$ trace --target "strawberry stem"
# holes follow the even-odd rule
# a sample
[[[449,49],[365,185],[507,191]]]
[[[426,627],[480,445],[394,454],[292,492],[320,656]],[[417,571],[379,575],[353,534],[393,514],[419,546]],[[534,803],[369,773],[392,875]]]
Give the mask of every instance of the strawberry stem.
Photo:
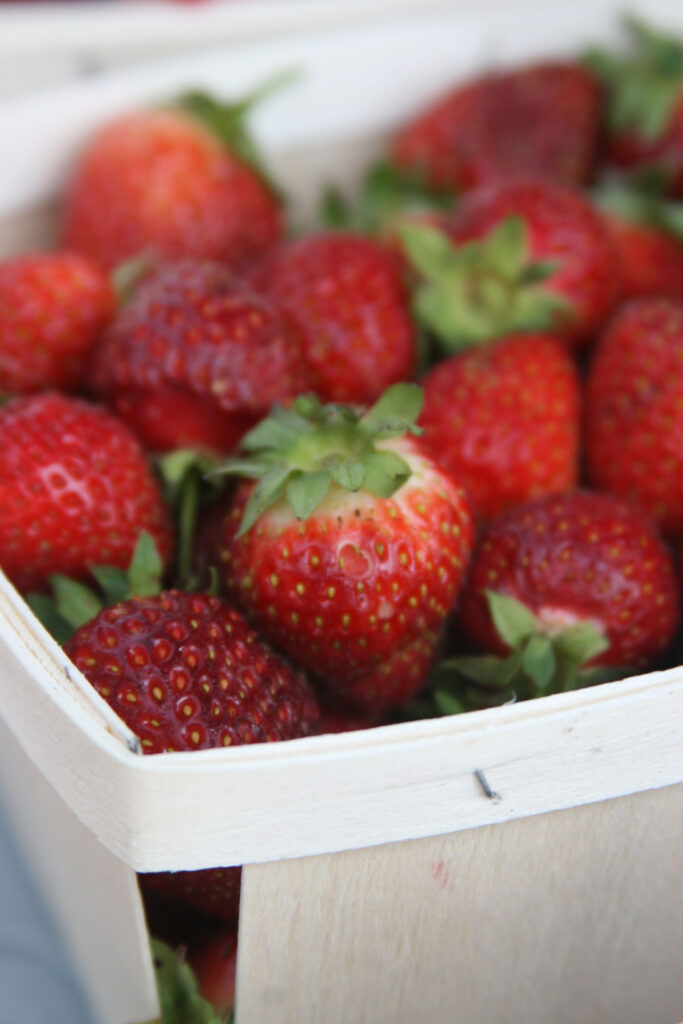
[[[298,69],[291,68],[280,71],[255,88],[240,100],[230,103],[223,102],[200,90],[188,91],[177,98],[173,104],[200,122],[231,152],[251,168],[276,196],[279,192],[266,171],[262,154],[247,126],[247,118],[253,109],[264,100],[299,78]]]
[[[491,707],[518,700],[525,700],[623,678],[629,671],[619,667],[591,667],[591,663],[609,648],[609,642],[592,622],[578,621],[560,630],[550,630],[523,604],[510,596],[488,590],[486,594],[490,614],[499,637],[511,651],[504,657],[489,654],[453,657],[440,662],[433,675],[431,704],[437,713],[446,714]]]
[[[61,574],[55,574],[49,578],[54,592],[52,596],[36,593],[27,594],[26,600],[38,619],[59,644],[65,644],[75,631],[93,618],[104,608],[136,596],[158,595],[161,591],[163,564],[152,535],[141,530],[127,571],[111,566],[91,566],[90,571],[99,588],[99,594],[95,589]]]
[[[616,132],[633,131],[646,141],[656,141],[666,130],[683,89],[683,42],[657,31],[639,19],[630,17],[624,20],[633,42],[630,54],[616,54],[595,48],[586,53],[585,62],[604,83],[608,96],[608,115],[612,130]]]
[[[242,439],[243,456],[226,461],[216,472],[246,478],[256,481],[246,506],[238,537],[247,532],[267,509],[284,497],[298,519],[307,519],[320,504],[332,486],[337,486],[352,492],[362,490],[380,497],[389,497],[405,483],[411,474],[408,464],[394,452],[377,447],[377,443],[383,440],[422,432],[415,424],[422,407],[423,390],[414,384],[404,383],[391,386],[363,416],[355,408],[333,403],[324,406],[315,395],[299,396],[291,408],[275,407],[270,415]]]
[[[556,263],[530,260],[526,225],[521,217],[506,218],[484,238],[456,246],[444,231],[432,226],[406,222],[398,229],[406,254],[419,277],[413,300],[417,320],[436,337],[446,352],[454,353],[517,331],[549,329],[572,314],[569,303],[542,285],[558,270]]]

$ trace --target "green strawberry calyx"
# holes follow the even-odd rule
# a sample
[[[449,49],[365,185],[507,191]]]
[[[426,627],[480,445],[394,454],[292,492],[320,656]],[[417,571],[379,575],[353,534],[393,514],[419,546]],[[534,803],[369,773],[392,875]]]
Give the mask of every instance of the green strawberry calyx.
[[[612,214],[620,219],[655,229],[683,242],[683,202],[672,200],[666,200],[657,195],[615,186],[610,186],[597,189],[593,192],[593,198],[597,205],[608,214]]]
[[[569,302],[543,285],[559,269],[555,262],[530,260],[527,226],[521,217],[511,216],[506,218],[483,238],[456,246],[444,231],[432,226],[405,222],[398,230],[406,255],[419,276],[412,303],[418,321],[436,337],[446,352],[454,353],[518,331],[539,331],[551,329],[560,322],[570,320],[573,314]]]
[[[278,191],[265,168],[265,162],[260,149],[247,125],[248,119],[254,109],[266,98],[276,93],[300,77],[296,69],[286,69],[272,76],[241,99],[233,102],[223,102],[201,90],[192,90],[182,94],[174,100],[173,106],[183,111],[207,128],[228,150],[254,171],[263,182],[277,195]]]
[[[592,622],[579,620],[561,628],[550,629],[523,603],[508,595],[487,590],[486,595],[490,614],[498,635],[510,650],[507,656],[483,655],[453,657],[441,663],[434,681],[433,700],[443,714],[563,692],[623,677],[626,672],[619,668],[591,667],[591,663],[609,648],[609,642],[603,632]]]
[[[248,478],[256,481],[247,503],[238,536],[244,535],[270,506],[285,498],[297,519],[306,519],[315,511],[334,484],[350,492],[364,491],[382,498],[391,497],[412,475],[408,463],[395,452],[377,447],[378,441],[422,433],[416,424],[423,402],[422,388],[412,383],[399,383],[390,387],[368,411],[361,412],[353,407],[334,403],[325,405],[314,395],[299,396],[290,408],[277,407],[241,440],[243,456],[226,461],[216,472]]]
[[[603,82],[607,90],[609,123],[613,132],[632,131],[646,141],[655,142],[665,133],[672,117],[675,107],[683,92],[683,43],[679,40],[654,30],[639,19],[631,17],[625,20],[634,44],[629,54],[617,54],[599,49],[590,50],[585,57],[586,64]]]
[[[196,532],[201,511],[206,505],[220,497],[224,482],[212,474],[221,464],[216,457],[206,452],[190,448],[184,448],[172,451],[159,457],[156,464],[161,481],[166,502],[174,511],[176,523],[177,551],[175,573],[178,586],[185,591],[197,590],[199,583],[192,570],[192,561]]]
[[[161,1017],[148,1024],[231,1024],[233,1017],[232,1011],[225,1015],[218,1015],[213,1006],[199,994],[197,980],[190,966],[186,961],[182,950],[177,951],[154,937],[151,941],[161,1013]]]
[[[100,592],[62,574],[53,574],[50,578],[53,592],[52,596],[40,593],[27,594],[26,600],[37,618],[60,644],[64,644],[76,630],[99,614],[104,608],[134,597],[152,596],[161,593],[163,563],[152,536],[145,531],[141,531],[127,570],[109,566],[91,566],[90,571],[96,582]]]
[[[365,177],[358,193],[351,200],[336,187],[330,186],[324,191],[319,209],[319,219],[321,226],[327,229],[357,231],[385,238],[400,224],[403,217],[411,215],[444,212],[452,209],[455,196],[453,189],[436,190],[429,186],[424,175],[418,171],[404,171],[387,162],[379,162],[372,167]]]

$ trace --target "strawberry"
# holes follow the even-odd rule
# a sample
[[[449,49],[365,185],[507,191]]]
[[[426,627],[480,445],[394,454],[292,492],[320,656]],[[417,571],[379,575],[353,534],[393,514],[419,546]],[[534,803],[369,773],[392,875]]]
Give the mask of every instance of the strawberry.
[[[159,595],[133,598],[105,609],[76,631],[65,647],[67,655],[138,737],[144,754],[201,749],[297,738],[317,731],[319,713],[316,699],[304,678],[259,640],[242,616],[222,600],[207,594],[167,591]],[[144,876],[144,884],[208,913],[231,920],[237,919],[239,897],[239,868],[215,868],[196,872],[156,873]]]
[[[145,894],[160,896],[234,925],[238,921],[241,886],[241,867],[217,867],[217,868],[189,871],[165,872],[151,872],[140,876],[140,883]]]
[[[0,262],[0,392],[22,394],[46,389],[75,390],[82,384],[88,356],[98,336],[114,313],[115,297],[109,280],[95,264],[73,252],[27,254]]]
[[[222,106],[203,95],[191,94],[172,107],[134,112],[105,124],[87,146],[71,177],[65,203],[62,236],[64,244],[111,268],[143,252],[158,258],[174,260],[189,257],[226,261],[237,268],[262,254],[282,233],[282,220],[278,200],[254,165],[254,153],[238,118],[248,104]]]
[[[597,198],[602,208],[618,254],[621,268],[623,299],[650,296],[667,296],[677,298],[683,295],[683,203],[667,202],[646,194],[608,188],[599,193]]]
[[[425,431],[424,439],[442,468],[448,470],[465,488],[478,521],[491,519],[503,510],[538,496],[569,490],[576,486],[578,470],[580,395],[578,375],[565,346],[557,339],[548,335],[519,334],[442,361],[424,378],[425,405],[420,421]]]
[[[209,1002],[221,1017],[233,1009],[235,1000],[235,985],[237,954],[237,932],[233,929],[220,926],[195,944],[191,944],[188,953],[188,959],[195,972],[200,995]]]
[[[484,187],[469,194],[451,219],[443,221],[443,230],[408,223],[400,230],[407,253],[423,280],[416,292],[417,315],[450,351],[520,331],[552,331],[574,348],[590,342],[619,297],[618,262],[611,237],[600,215],[579,192],[529,181]]]
[[[328,233],[310,236],[287,243],[274,251],[259,274],[258,281],[300,333],[314,389],[326,401],[368,403],[378,397],[388,385],[413,377],[416,363],[416,329],[411,316],[408,291],[403,283],[400,260],[374,240],[357,235]]]
[[[371,728],[381,723],[378,719],[365,717],[339,710],[321,707],[320,734],[338,734],[348,732],[359,731]]]
[[[140,436],[148,448],[159,451],[191,446],[218,451],[231,451],[243,433],[267,412],[273,402],[291,397],[306,389],[307,379],[301,368],[301,352],[298,338],[266,300],[259,297],[227,268],[217,263],[187,260],[164,266],[145,278],[102,338],[93,358],[92,386]]]
[[[436,465],[413,435],[422,395],[416,385],[396,384],[364,416],[343,405],[322,406],[314,397],[299,398],[291,410],[278,409],[243,440],[245,458],[227,464],[226,470],[259,481],[240,485],[225,530],[223,561],[227,584],[263,635],[319,678],[321,685],[364,713],[376,713],[405,702],[423,686],[442,626],[458,595],[472,540],[472,519],[460,488]]]
[[[635,500],[671,535],[683,537],[683,303],[667,299],[641,299],[632,301],[621,309],[599,343],[589,372],[587,394],[587,455],[589,475],[595,486]]]
[[[672,558],[649,519],[635,507],[611,495],[577,491],[573,494],[537,499],[503,514],[486,529],[476,549],[458,616],[459,629],[489,657],[455,659],[454,666],[465,676],[487,687],[524,697],[573,688],[596,679],[586,673],[599,666],[608,667],[620,674],[650,665],[670,645],[679,621],[679,596]]]
[[[141,531],[150,531],[165,561],[170,555],[172,540],[169,517],[160,492],[137,441],[127,428],[104,409],[53,393],[18,398],[0,409],[0,566],[20,590],[43,589],[52,573],[63,573],[81,580],[87,576],[91,565],[109,564],[123,567],[128,564]]]
[[[608,100],[608,160],[618,168],[652,176],[672,194],[683,198],[683,43],[679,40],[656,31],[638,19],[628,18],[626,22],[631,34],[632,50],[625,55],[595,50],[587,55],[587,64],[603,80]]]
[[[490,73],[458,87],[419,114],[394,137],[391,148],[393,160],[400,169],[421,172],[433,186],[464,189],[521,176],[565,184],[582,184],[592,177],[600,126],[600,89],[594,76],[579,65],[568,63],[546,63]]]

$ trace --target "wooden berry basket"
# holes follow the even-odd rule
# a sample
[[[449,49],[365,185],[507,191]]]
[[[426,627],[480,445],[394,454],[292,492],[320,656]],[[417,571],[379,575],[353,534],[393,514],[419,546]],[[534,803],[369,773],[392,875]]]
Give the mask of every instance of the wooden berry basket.
[[[683,668],[467,715],[267,745],[143,758],[135,738],[72,666],[0,573],[0,786],[28,860],[54,909],[100,1024],[131,1024],[153,1018],[158,1010],[146,931],[135,872],[244,864],[237,986],[237,1024],[376,1024],[424,1021],[430,1024],[575,1024],[673,1024],[683,1018],[683,867]],[[49,240],[60,186],[80,143],[98,123],[117,111],[197,85],[236,95],[284,66],[301,69],[298,82],[260,110],[255,126],[301,217],[329,176],[349,183],[389,129],[446,84],[483,66],[552,53],[570,53],[589,41],[616,35],[616,3],[582,1],[557,8],[543,2],[492,6],[485,17],[460,10],[257,43],[174,60],[7,102],[0,109],[0,152],[10,155],[0,170],[0,244],[5,252]],[[647,15],[683,32],[683,9],[677,2],[649,2]]]
[[[410,13],[419,3],[421,11],[450,7],[454,0],[113,0],[109,2],[74,0],[0,0],[0,96],[13,95],[90,75],[96,71],[130,64],[141,59],[181,53],[205,45],[229,44],[292,31],[343,26],[351,20],[356,24]],[[455,0],[462,7],[472,0]]]

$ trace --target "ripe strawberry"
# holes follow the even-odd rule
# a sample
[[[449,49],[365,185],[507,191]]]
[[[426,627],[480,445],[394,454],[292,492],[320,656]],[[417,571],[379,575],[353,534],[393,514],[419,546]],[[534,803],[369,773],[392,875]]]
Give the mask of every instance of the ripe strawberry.
[[[654,296],[666,296],[677,298],[683,295],[683,204],[663,201],[647,194],[610,189],[599,193],[598,200],[602,208],[618,254],[621,267],[622,291],[623,298]]]
[[[480,649],[507,659],[456,659],[456,666],[467,676],[494,688],[513,687],[519,697],[572,688],[586,682],[581,673],[598,665],[626,671],[649,665],[670,645],[679,621],[679,598],[672,558],[653,525],[637,508],[611,495],[577,491],[570,495],[539,498],[506,513],[489,526],[476,549],[457,619],[462,631]]]
[[[417,315],[450,351],[520,331],[551,331],[576,348],[589,342],[613,308],[619,294],[618,263],[612,240],[600,214],[578,193],[555,186],[529,182],[519,182],[483,188],[468,195],[451,220],[443,222],[443,231],[414,224],[405,225],[401,232],[407,254],[423,279],[416,295]]]
[[[218,1015],[222,1017],[233,1009],[235,1000],[235,985],[237,954],[237,932],[233,929],[222,927],[205,936],[199,943],[191,944],[188,953],[188,959],[195,973],[200,995],[211,1003]]]
[[[255,168],[250,165],[253,153],[237,120],[240,107],[223,107],[205,97],[195,95],[180,101],[176,107],[135,112],[106,124],[90,142],[73,172],[66,199],[62,237],[64,244],[111,268],[141,253],[172,260],[188,257],[226,261],[235,268],[261,255],[281,235],[282,223],[278,200]]]
[[[338,734],[346,732],[359,731],[381,724],[380,719],[365,717],[339,710],[321,707],[320,734]]]
[[[172,537],[167,509],[137,441],[126,427],[105,410],[55,393],[18,398],[0,410],[0,566],[21,591],[44,587],[51,574],[62,573],[78,579],[87,577],[91,565],[128,566],[140,532],[149,531],[165,561],[170,555]]]
[[[109,280],[95,264],[73,252],[29,254],[0,262],[0,392],[22,394],[46,389],[75,390],[82,384],[89,353],[96,339],[114,313],[115,297]]]
[[[210,916],[235,924],[238,920],[241,886],[241,867],[219,867],[205,870],[149,873],[139,876],[143,891],[147,894],[162,896],[168,900],[178,902]]]
[[[337,233],[314,235],[287,243],[275,250],[259,274],[259,282],[296,327],[301,336],[315,391],[326,401],[368,403],[378,397],[388,385],[413,377],[416,361],[416,328],[411,316],[408,291],[403,283],[400,260],[376,241],[358,235]]]
[[[106,609],[78,630],[64,647],[71,660],[139,738],[144,754],[183,751],[297,738],[317,731],[319,713],[316,699],[304,678],[259,640],[242,616],[221,599],[205,594],[168,591],[160,595],[127,600]],[[158,873],[144,876],[144,884],[213,915],[233,920],[237,917],[239,894],[239,868],[217,868],[194,872]]]
[[[186,260],[163,267],[147,277],[104,335],[93,359],[92,386],[142,438],[148,448],[161,451],[183,447],[196,447],[226,452],[233,448],[242,434],[267,412],[273,402],[294,396],[307,387],[307,378],[301,368],[301,353],[298,338],[268,304],[225,267],[215,263]]]
[[[243,440],[246,458],[228,464],[227,470],[259,480],[255,487],[245,483],[237,492],[231,518],[227,521],[223,556],[226,581],[249,616],[267,638],[320,678],[321,684],[358,709],[371,714],[405,702],[422,687],[443,624],[457,597],[471,547],[472,521],[461,491],[410,434],[421,404],[421,391],[413,384],[395,384],[364,417],[338,404],[324,407],[313,398],[298,399],[292,410],[278,409]]]
[[[587,454],[589,475],[595,486],[632,499],[640,504],[668,534],[683,536],[683,303],[665,299],[633,300],[619,312],[598,345],[589,373],[587,396]]]
[[[464,189],[521,176],[565,184],[582,184],[591,178],[595,162],[600,122],[600,90],[597,81],[589,71],[576,64],[547,63],[487,74],[456,88],[420,114],[397,134],[392,143],[392,159],[402,169],[421,172],[433,186]]]
[[[588,55],[587,62],[603,81],[608,97],[608,160],[621,169],[656,175],[665,186],[670,194],[683,197],[683,45],[680,40],[655,31],[637,19],[629,18],[627,22],[633,41],[632,53],[616,55],[597,50]]]
[[[577,483],[580,409],[579,380],[574,364],[562,343],[552,336],[519,334],[447,359],[436,366],[424,379],[425,405],[419,422],[425,429],[424,442],[431,448],[441,467],[449,471],[465,488],[478,521],[491,519],[503,510],[540,495],[571,490]]]

